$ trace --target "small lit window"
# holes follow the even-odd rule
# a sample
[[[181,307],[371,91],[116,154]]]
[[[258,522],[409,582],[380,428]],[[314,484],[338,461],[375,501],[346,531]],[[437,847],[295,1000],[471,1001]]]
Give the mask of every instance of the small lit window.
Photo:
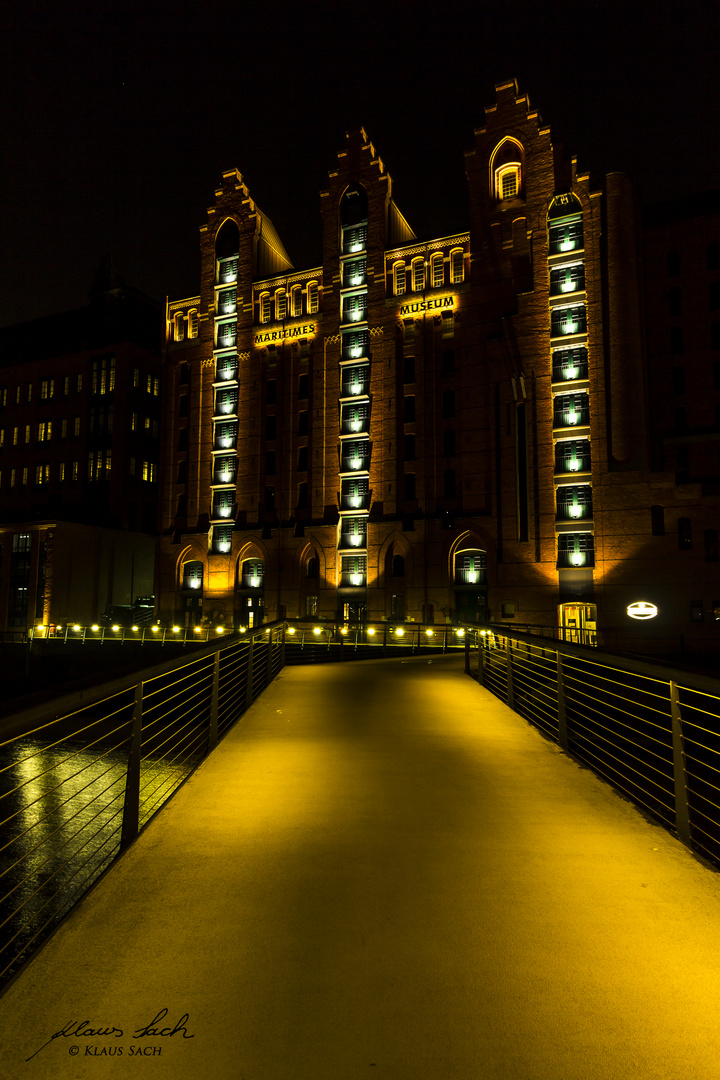
[[[191,309],[188,313],[188,339],[195,339],[198,335],[198,313],[196,309]]]
[[[278,290],[275,295],[275,300],[276,320],[281,321],[285,319],[287,314],[287,295],[284,290]]]
[[[425,267],[423,258],[413,260],[412,265],[412,290],[416,292],[424,290],[425,284]]]
[[[263,293],[260,297],[260,320],[263,324],[269,322],[271,317],[271,298],[269,293]]]
[[[310,282],[307,287],[308,307],[308,313],[313,314],[318,312],[319,303],[318,298],[318,286],[317,282]]]
[[[183,313],[177,313],[174,318],[174,340],[178,342],[184,340],[185,332],[185,325]]]
[[[395,295],[401,295],[405,293],[406,289],[406,281],[405,262],[397,262],[393,268],[393,287]]]
[[[300,285],[295,285],[291,291],[291,317],[299,317],[302,312],[302,293]]]
[[[464,277],[463,254],[462,249],[457,249],[451,252],[451,283],[455,284],[463,282]]]
[[[444,263],[442,254],[439,253],[432,256],[431,263],[431,279],[433,288],[439,288],[443,286],[444,282]]]

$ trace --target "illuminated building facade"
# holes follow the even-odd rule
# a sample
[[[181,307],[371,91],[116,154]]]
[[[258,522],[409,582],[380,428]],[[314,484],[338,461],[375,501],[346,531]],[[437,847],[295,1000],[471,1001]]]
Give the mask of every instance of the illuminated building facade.
[[[89,307],[0,330],[0,629],[18,630],[43,624],[94,623],[110,604],[132,604],[137,597],[153,595],[157,530],[162,314],[157,305],[133,291],[106,283],[96,288]]]
[[[549,129],[514,82],[501,85],[465,161],[469,192],[468,229],[456,235],[420,241],[394,202],[391,177],[363,131],[350,133],[322,194],[323,256],[320,267],[296,272],[270,221],[260,211],[238,172],[226,172],[202,231],[200,295],[168,303],[163,496],[159,595],[161,616],[244,626],[276,617],[434,622],[483,621],[595,629],[605,643],[636,647],[640,639],[626,609],[632,602],[656,603],[659,615],[643,624],[644,640],[676,637],[681,603],[654,596],[677,563],[677,549],[656,544],[657,504],[664,503],[668,518],[706,510],[700,494],[679,491],[672,473],[652,471],[643,318],[641,245],[628,181],[616,173],[595,184],[553,145]]]

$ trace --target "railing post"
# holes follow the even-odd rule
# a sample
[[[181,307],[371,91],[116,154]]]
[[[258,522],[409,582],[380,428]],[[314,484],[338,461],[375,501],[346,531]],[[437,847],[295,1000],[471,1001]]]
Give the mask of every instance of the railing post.
[[[272,628],[267,636],[268,650],[266,668],[266,686],[268,686],[272,680],[272,653],[274,632]]]
[[[563,750],[568,751],[567,725],[564,690],[564,678],[562,653],[559,650],[556,655],[557,661],[557,707],[558,729],[558,741]]]
[[[215,651],[211,703],[209,732],[208,743],[208,754],[216,747],[218,738],[218,724],[219,690],[220,650]]]
[[[137,836],[139,825],[140,760],[141,756],[142,721],[143,701],[143,685],[140,681],[135,688],[132,725],[126,782],[121,839],[121,850],[125,850]]]
[[[252,703],[253,697],[252,693],[253,673],[253,652],[254,640],[252,634],[248,640],[249,651],[247,659],[246,710]]]
[[[669,684],[670,692],[671,718],[672,734],[676,829],[679,837],[686,845],[691,846],[691,836],[687,793],[686,772],[682,736],[682,718],[677,684],[671,680]]]
[[[484,638],[482,634],[478,631],[476,634],[476,642],[478,650],[478,685],[485,687],[483,646]]]
[[[469,634],[466,633],[464,642],[465,654],[465,674],[470,675],[470,643]]]
[[[506,637],[506,665],[507,687],[507,705],[514,710],[514,687],[513,674],[512,651],[512,639]]]
[[[286,638],[287,628],[287,624],[283,624],[282,630],[280,663],[281,669],[284,668],[285,664]]]

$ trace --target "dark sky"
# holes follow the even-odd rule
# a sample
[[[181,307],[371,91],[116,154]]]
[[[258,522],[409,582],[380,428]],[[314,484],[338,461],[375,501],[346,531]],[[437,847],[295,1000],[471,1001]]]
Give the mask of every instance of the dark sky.
[[[348,128],[363,125],[392,176],[398,204],[419,237],[446,235],[468,224],[463,156],[494,97],[494,84],[513,77],[583,170],[630,172],[647,202],[720,187],[720,3],[716,0],[552,0],[474,0],[329,2],[279,0],[254,6],[222,0],[0,0],[0,117],[2,136],[0,246],[0,326],[83,305],[96,268],[110,264],[122,279],[158,298],[190,296],[199,286],[198,232],[223,170],[238,166],[256,202],[273,220],[297,268],[320,262],[319,196]]]

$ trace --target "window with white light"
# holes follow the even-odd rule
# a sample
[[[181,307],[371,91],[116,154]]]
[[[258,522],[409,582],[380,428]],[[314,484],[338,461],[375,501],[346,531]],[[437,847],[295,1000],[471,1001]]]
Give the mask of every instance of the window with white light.
[[[394,295],[403,295],[406,290],[406,267],[404,262],[396,262],[393,267],[393,287]]]
[[[425,287],[425,268],[424,259],[418,258],[413,260],[411,265],[412,287],[412,291],[416,292],[423,291]]]
[[[318,282],[310,282],[307,287],[307,299],[308,313],[313,314],[317,313],[319,309],[319,303]]]
[[[522,182],[522,170],[524,155],[521,145],[514,139],[508,137],[501,142],[495,150],[491,159],[491,184],[494,197],[498,202],[508,201],[515,198],[521,194]]]
[[[431,259],[431,280],[433,288],[439,288],[443,286],[444,282],[444,262],[442,254],[436,252]]]

